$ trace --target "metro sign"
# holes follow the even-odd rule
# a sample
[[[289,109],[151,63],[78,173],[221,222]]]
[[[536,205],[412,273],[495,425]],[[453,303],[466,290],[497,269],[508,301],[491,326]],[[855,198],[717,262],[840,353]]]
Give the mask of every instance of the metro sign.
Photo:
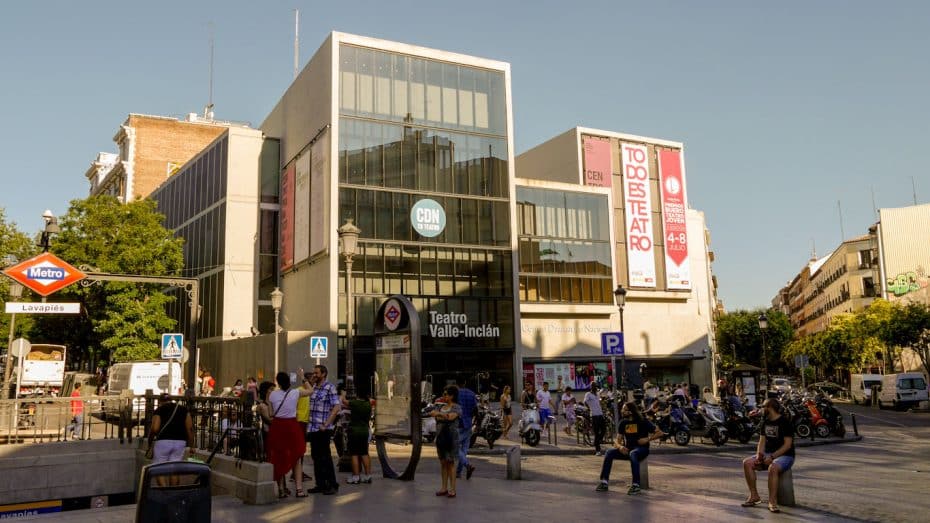
[[[4,270],[5,274],[41,296],[47,296],[81,280],[85,278],[86,274],[52,254],[47,252]]]

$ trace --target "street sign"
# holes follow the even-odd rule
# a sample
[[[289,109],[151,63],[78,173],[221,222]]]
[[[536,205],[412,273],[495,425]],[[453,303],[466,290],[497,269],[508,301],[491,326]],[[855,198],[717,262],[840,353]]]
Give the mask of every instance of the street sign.
[[[809,360],[807,355],[798,355],[794,357],[795,366],[799,368],[804,368],[809,366]]]
[[[162,334],[161,353],[161,359],[180,359],[183,355],[183,334],[177,333],[168,333]]]
[[[310,346],[310,358],[326,358],[328,353],[328,337],[315,336],[311,337]]]
[[[601,334],[601,347],[603,355],[615,355],[620,356],[624,355],[624,337],[622,332],[606,332]]]
[[[80,313],[80,303],[65,303],[61,302],[53,303],[31,302],[7,302],[5,305],[5,312],[11,314],[76,314]]]
[[[46,252],[16,265],[5,270],[5,274],[41,296],[47,296],[59,290],[85,278],[86,274],[51,253]]]
[[[14,340],[10,349],[10,353],[17,358],[21,358],[27,355],[31,350],[31,343],[27,340],[23,338],[18,338]]]

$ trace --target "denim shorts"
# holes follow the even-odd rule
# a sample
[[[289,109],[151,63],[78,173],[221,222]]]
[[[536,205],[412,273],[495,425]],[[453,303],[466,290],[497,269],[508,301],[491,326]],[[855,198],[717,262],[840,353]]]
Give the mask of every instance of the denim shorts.
[[[784,455],[774,459],[773,464],[777,464],[782,472],[787,471],[791,469],[795,460],[795,457],[789,456]],[[763,457],[768,458],[773,455],[770,453],[766,453]]]

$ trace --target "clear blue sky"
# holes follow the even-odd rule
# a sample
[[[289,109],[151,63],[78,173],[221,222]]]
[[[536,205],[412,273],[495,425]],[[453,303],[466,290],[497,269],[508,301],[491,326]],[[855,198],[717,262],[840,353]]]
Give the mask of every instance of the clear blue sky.
[[[837,199],[842,201],[846,235],[863,234],[874,220],[870,189],[879,208],[911,205],[913,175],[920,204],[930,201],[926,153],[930,135],[930,2],[800,1],[768,2],[723,1],[626,3],[617,1],[321,2],[294,1],[14,2],[4,6],[0,26],[0,152],[4,158],[0,204],[24,231],[39,230],[44,208],[63,214],[70,199],[88,194],[84,173],[98,151],[116,152],[112,137],[129,112],[174,116],[202,110],[208,96],[210,23],[215,30],[215,101],[217,118],[260,123],[292,80],[293,8],[301,10],[301,65],[305,63],[332,29],[507,61],[512,63],[516,154],[576,125],[684,141],[690,204],[707,212],[721,294],[728,309],[763,305],[807,262],[813,241],[822,256],[841,241]]]

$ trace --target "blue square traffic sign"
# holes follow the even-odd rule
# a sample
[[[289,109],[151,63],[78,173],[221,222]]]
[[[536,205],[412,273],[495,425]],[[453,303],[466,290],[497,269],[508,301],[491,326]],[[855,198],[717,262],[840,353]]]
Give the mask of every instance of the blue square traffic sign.
[[[624,337],[622,332],[606,332],[601,334],[601,347],[603,355],[624,355]]]
[[[180,359],[183,354],[183,335],[178,333],[168,333],[162,334],[161,353],[161,359]]]

